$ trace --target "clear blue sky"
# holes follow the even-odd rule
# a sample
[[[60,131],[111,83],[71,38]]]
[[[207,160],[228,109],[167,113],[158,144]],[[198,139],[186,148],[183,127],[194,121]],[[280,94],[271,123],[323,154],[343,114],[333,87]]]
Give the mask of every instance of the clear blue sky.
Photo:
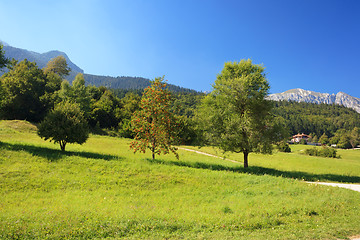
[[[335,93],[341,91],[360,98],[360,1],[356,0],[266,0],[238,1],[220,0],[216,1],[204,0],[126,0],[90,0],[86,1],[56,0],[1,0],[0,5],[0,39],[14,46],[42,53],[52,50],[58,50],[66,52],[72,61],[87,73],[112,76],[139,76],[153,79],[164,74],[169,83],[202,91],[210,90],[213,83],[225,62],[251,58],[255,64],[264,64],[271,87],[271,93],[281,92],[294,88],[301,88],[321,92]]]

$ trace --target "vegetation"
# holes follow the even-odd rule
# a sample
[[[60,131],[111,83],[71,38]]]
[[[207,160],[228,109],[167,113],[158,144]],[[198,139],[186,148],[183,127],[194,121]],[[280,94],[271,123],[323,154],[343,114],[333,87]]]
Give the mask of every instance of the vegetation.
[[[291,152],[291,148],[290,148],[289,144],[288,144],[284,142],[280,142],[277,146],[277,149],[281,152],[289,152],[287,153]]]
[[[350,132],[355,127],[360,127],[360,114],[353,110],[340,105],[318,104],[300,102],[274,101],[274,107],[272,110],[273,114],[282,118],[291,135],[294,135],[298,133],[304,133],[311,134],[318,139],[324,134],[331,138],[340,128]]]
[[[155,154],[161,155],[161,153],[168,154],[170,150],[178,158],[175,147],[171,146],[175,141],[176,137],[176,122],[174,114],[171,111],[171,104],[172,98],[169,90],[166,89],[166,84],[164,81],[164,77],[155,79],[150,87],[146,88],[142,97],[139,110],[134,113],[131,122],[131,128],[136,135],[130,146],[135,152],[139,151],[145,153],[148,148],[152,153],[152,158],[155,159]]]
[[[62,78],[63,78],[69,74],[71,70],[68,66],[66,60],[64,56],[60,55],[50,60],[47,65],[44,69],[44,73],[47,73],[52,72],[58,75]]]
[[[332,158],[337,158],[341,157],[336,155],[337,151],[334,149],[326,147],[324,147],[321,149],[316,148],[306,149],[305,154],[312,156],[318,156]]]
[[[47,110],[53,106],[52,96],[55,92],[60,84],[60,80],[49,75],[45,75],[43,71],[34,63],[25,60],[16,64],[13,69],[3,75],[0,79],[1,86],[3,93],[3,97],[0,99],[1,103],[0,116],[4,119],[26,119],[30,121],[35,121],[37,122],[43,119]]]
[[[92,135],[84,145],[70,145],[67,152],[62,152],[49,143],[41,140],[34,131],[34,125],[21,121],[0,121],[0,171],[1,175],[0,188],[0,239],[100,239],[104,238],[123,239],[345,239],[360,232],[359,205],[359,193],[349,190],[324,186],[311,185],[294,179],[360,182],[359,150],[339,150],[343,159],[328,159],[301,155],[299,151],[309,147],[305,145],[292,146],[293,153],[275,153],[271,155],[253,154],[251,167],[246,170],[237,163],[184,151],[179,148],[180,162],[170,155],[164,155],[160,159],[152,160],[150,152],[144,155],[134,154],[127,148],[131,140]],[[229,153],[232,159],[240,158],[240,154]],[[203,151],[219,151],[212,148],[202,148]]]
[[[86,121],[80,108],[77,104],[68,102],[61,102],[51,111],[39,125],[38,135],[46,140],[52,141],[55,143],[59,143],[62,151],[65,151],[66,143],[75,143],[82,144],[87,140],[89,135],[88,128]]]
[[[1,68],[5,67],[8,62],[8,60],[5,56],[5,54],[3,50],[3,46],[0,42],[0,71],[1,69]]]
[[[270,115],[271,105],[265,98],[268,94],[269,86],[264,73],[264,67],[260,65],[254,65],[251,60],[241,60],[240,62],[226,63],[223,70],[217,77],[211,93],[205,97],[200,108],[199,115],[199,123],[204,131],[204,136],[208,143],[218,146],[224,151],[234,152],[238,153],[242,152],[244,156],[244,168],[248,167],[248,156],[250,152],[271,153],[274,137],[277,133],[271,125],[272,116]]]

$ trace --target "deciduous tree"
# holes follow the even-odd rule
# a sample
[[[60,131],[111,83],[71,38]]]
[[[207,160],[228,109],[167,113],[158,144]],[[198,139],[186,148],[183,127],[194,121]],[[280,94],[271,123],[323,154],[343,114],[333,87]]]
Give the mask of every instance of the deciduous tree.
[[[49,82],[42,70],[37,67],[36,63],[30,62],[25,59],[17,64],[8,72],[3,75],[0,79],[0,84],[2,85],[3,97],[1,100],[1,112],[2,118],[9,119],[26,119],[30,121],[38,121],[42,119],[46,111],[46,104],[43,97],[47,90],[47,85]]]
[[[65,151],[65,147],[67,143],[76,143],[80,144],[84,143],[88,139],[89,133],[87,123],[80,108],[78,104],[69,102],[61,102],[50,112],[46,116],[43,121],[39,124],[38,131],[38,135],[45,140],[49,140],[55,143],[59,143],[62,151]]]
[[[44,71],[45,73],[49,72],[53,72],[57,74],[62,78],[65,76],[69,75],[69,74],[71,70],[68,66],[66,60],[64,56],[60,55],[52,59],[48,62],[46,68],[45,66]]]
[[[6,65],[9,61],[5,56],[5,52],[3,50],[3,46],[0,42],[0,69],[6,66]]]
[[[220,147],[224,152],[228,151],[238,153],[242,152],[244,156],[244,168],[248,167],[248,156],[250,152],[272,153],[272,143],[282,140],[282,134],[276,126],[272,125],[272,116],[270,112],[272,104],[264,98],[268,95],[269,85],[264,73],[264,66],[253,64],[251,60],[242,60],[239,62],[231,62],[225,63],[224,69],[217,77],[211,93],[204,98],[197,114],[198,121],[204,131],[204,137],[207,142],[213,145]]]
[[[164,81],[164,77],[160,78],[155,78],[155,80],[151,82],[151,86],[145,89],[140,104],[140,110],[136,111],[132,117],[131,124],[132,129],[136,135],[130,146],[135,152],[139,151],[145,153],[148,148],[152,153],[152,158],[155,159],[155,154],[166,154],[171,151],[178,158],[177,150],[172,145],[176,138],[175,130],[176,126],[174,115],[171,111],[171,106],[172,98],[170,92],[166,87],[166,83]]]

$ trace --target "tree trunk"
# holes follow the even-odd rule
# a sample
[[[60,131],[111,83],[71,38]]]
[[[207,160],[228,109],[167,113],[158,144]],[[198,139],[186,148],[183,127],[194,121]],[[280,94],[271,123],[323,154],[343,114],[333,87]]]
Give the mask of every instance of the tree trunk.
[[[244,154],[244,168],[248,168],[248,154],[250,153],[247,152],[242,153]]]
[[[60,145],[61,151],[65,152],[63,151],[65,151],[66,142],[64,141],[60,141]]]

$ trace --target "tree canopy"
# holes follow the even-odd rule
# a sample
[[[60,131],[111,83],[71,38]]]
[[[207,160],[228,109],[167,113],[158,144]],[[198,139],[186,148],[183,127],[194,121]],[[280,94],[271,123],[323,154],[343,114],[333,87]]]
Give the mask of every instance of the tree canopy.
[[[8,60],[5,56],[5,52],[3,50],[3,46],[0,42],[0,69],[4,67],[5,67],[8,62]]]
[[[175,129],[176,121],[174,115],[171,111],[171,106],[172,98],[170,92],[166,87],[166,83],[164,81],[164,77],[160,78],[155,78],[150,87],[147,87],[144,91],[140,104],[140,110],[136,111],[133,116],[131,122],[131,126],[136,135],[130,146],[135,152],[139,151],[145,153],[148,148],[152,153],[152,158],[155,159],[155,154],[166,154],[171,151],[178,158],[176,148],[172,146],[176,138]]]
[[[67,143],[76,143],[81,144],[85,142],[88,138],[89,134],[88,125],[78,104],[69,102],[62,102],[57,104],[53,110],[47,114],[43,121],[39,124],[38,129],[38,135],[46,140],[54,141],[54,143],[59,143],[62,151],[65,151],[65,147]]]
[[[69,74],[71,70],[68,66],[67,62],[64,56],[60,55],[50,60],[44,70],[45,73],[50,72],[56,73],[57,74],[62,78],[63,78]]]
[[[25,59],[17,64],[8,72],[3,75],[0,79],[3,97],[1,100],[1,117],[7,119],[26,119],[30,121],[38,121],[43,118],[46,111],[47,106],[52,101],[48,98],[48,94],[52,93],[57,90],[56,79],[49,78],[44,74],[42,70],[37,67],[36,63],[30,62]]]
[[[236,152],[244,154],[244,167],[248,167],[248,154],[252,152],[271,153],[272,149],[272,143],[277,137],[281,138],[275,130],[271,122],[273,116],[269,113],[273,104],[265,99],[268,93],[270,87],[264,73],[264,66],[253,64],[251,60],[242,60],[239,62],[226,62],[224,68],[218,75],[211,93],[204,98],[197,114],[198,118],[204,132],[204,137],[207,142],[213,145],[219,146],[224,151]]]

